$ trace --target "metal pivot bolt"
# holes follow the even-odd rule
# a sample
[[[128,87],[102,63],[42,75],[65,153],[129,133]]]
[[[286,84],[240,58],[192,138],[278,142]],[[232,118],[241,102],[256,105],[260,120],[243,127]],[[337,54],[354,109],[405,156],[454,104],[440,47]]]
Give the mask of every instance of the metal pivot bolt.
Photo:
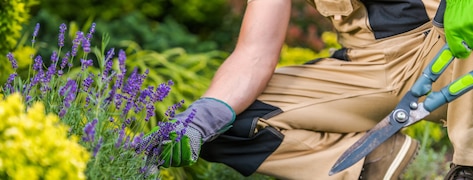
[[[402,123],[408,120],[408,116],[406,112],[403,110],[399,110],[395,112],[394,111],[394,116],[395,120],[401,123]]]
[[[412,110],[416,110],[418,107],[418,103],[416,102],[411,102],[410,105],[409,105]]]

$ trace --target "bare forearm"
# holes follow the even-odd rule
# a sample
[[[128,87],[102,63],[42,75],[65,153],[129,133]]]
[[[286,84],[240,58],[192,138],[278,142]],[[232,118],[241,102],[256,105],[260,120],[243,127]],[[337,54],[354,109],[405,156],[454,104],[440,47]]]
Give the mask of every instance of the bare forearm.
[[[253,102],[259,94],[263,91],[272,75],[277,64],[281,48],[284,42],[286,32],[289,19],[291,0],[255,0],[248,5],[243,22],[238,42],[235,50],[223,64],[216,73],[208,90],[203,97],[213,97],[222,100],[231,106],[237,114],[241,112]]]
[[[213,97],[222,100],[231,106],[237,114],[244,110],[248,106],[249,106],[265,87],[273,72],[274,66],[270,64],[265,64],[261,62],[265,59],[256,59],[250,60],[250,59],[243,61],[235,59],[229,58],[219,69],[216,74],[209,89],[204,95],[206,97]]]

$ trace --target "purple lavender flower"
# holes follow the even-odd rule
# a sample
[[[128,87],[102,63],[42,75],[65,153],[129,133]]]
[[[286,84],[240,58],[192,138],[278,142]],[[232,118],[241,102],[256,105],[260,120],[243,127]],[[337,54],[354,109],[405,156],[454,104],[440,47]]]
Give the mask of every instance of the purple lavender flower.
[[[85,106],[86,108],[89,104],[91,99],[90,96],[92,95],[92,91],[91,90],[88,94],[88,95],[85,100],[86,102]]]
[[[83,90],[86,92],[88,92],[88,90],[92,84],[93,82],[93,76],[94,76],[91,72],[85,80],[84,78],[83,85]]]
[[[165,113],[165,114],[168,118],[169,119],[173,119],[175,115],[175,111],[180,108],[181,108],[183,103],[184,103],[184,100],[181,100],[181,101],[169,107],[168,108]]]
[[[109,103],[113,102],[114,99],[116,95],[115,95],[117,91],[118,87],[117,84],[114,84],[109,92],[108,96],[105,100],[105,104],[109,104]]]
[[[84,128],[84,136],[83,134],[82,140],[86,142],[93,142],[95,138],[95,129],[97,122],[98,124],[98,119],[95,118],[94,120],[86,124]]]
[[[170,79],[167,84],[163,83],[160,84],[156,89],[156,93],[155,97],[158,98],[155,100],[160,102],[163,101],[166,96],[167,98],[167,96],[169,93],[171,89],[171,87],[169,86],[173,85],[173,83]]]
[[[14,58],[12,53],[10,51],[7,55],[7,57],[10,62],[12,66],[12,68],[16,70],[18,67],[18,65],[16,59]]]
[[[48,90],[51,88],[48,86],[47,85],[51,80],[53,76],[56,72],[56,67],[55,63],[51,63],[47,70],[47,71],[44,77],[41,82],[45,85],[44,87],[45,89],[43,90]],[[54,52],[53,55],[54,57]]]
[[[90,41],[91,40],[93,35],[95,31],[96,23],[92,23],[90,29],[89,28],[89,33],[87,35],[87,39]]]
[[[42,70],[43,60],[42,62],[42,58],[39,54],[38,56],[36,56],[35,60],[34,58],[33,70],[38,71]]]
[[[88,39],[84,36],[82,40],[82,47],[84,52],[86,53],[90,53],[91,49],[91,47],[90,40]]]
[[[63,109],[65,108],[61,109],[59,113],[58,112],[58,116],[62,118],[63,117],[64,117],[67,111],[67,109]]]
[[[104,79],[108,77],[109,75],[110,70],[111,70],[113,65],[113,61],[111,60],[109,60],[105,62],[105,68],[103,72],[102,79]]]
[[[41,80],[41,81],[43,84],[41,91],[47,91],[51,89],[52,88],[48,86],[48,84],[51,80],[52,78],[56,73],[56,63],[58,59],[57,54],[58,53],[54,51],[52,55],[51,56],[51,62],[52,62],[48,68],[46,73]]]
[[[62,69],[64,69],[65,68],[69,61],[70,52],[67,52],[63,58],[62,57],[62,61],[60,67]]]
[[[106,80],[104,79],[108,78],[110,70],[112,69],[113,63],[112,59],[115,53],[114,50],[114,48],[111,48],[107,53],[107,54],[104,60],[105,64],[105,67],[102,73],[102,80]]]
[[[114,100],[116,109],[119,110],[121,107],[123,100],[123,95],[122,95],[118,93],[116,93],[115,96]]]
[[[129,99],[134,99],[136,95],[139,91],[143,82],[143,76],[139,75],[137,71],[137,68],[135,68],[128,79],[122,90],[122,92],[126,93],[130,95]]]
[[[124,75],[125,74],[118,74],[115,82],[116,89],[121,89],[122,85],[123,85]]]
[[[51,61],[52,63],[56,63],[58,60],[58,53],[55,51],[54,50],[51,56]]]
[[[78,52],[79,46],[80,45],[83,38],[83,32],[79,31],[78,31],[75,38],[72,42],[73,45],[72,46],[71,56],[73,57],[76,56],[77,52]]]
[[[120,49],[118,56],[119,68],[122,75],[123,73],[123,76],[126,72],[126,68],[125,64],[126,58],[126,54],[124,50]]]
[[[33,79],[30,84],[30,87],[34,86],[40,82],[41,82],[43,78],[45,75],[43,70],[41,69],[39,69],[37,74],[35,75],[34,75]]]
[[[5,88],[4,90],[9,92],[11,93],[15,92],[14,91],[12,84],[13,86],[13,82],[15,78],[18,74],[16,73],[17,72],[10,74],[8,78],[6,83],[5,84]]]
[[[78,85],[77,84],[74,80],[68,79],[68,80],[64,86],[59,89],[59,94],[62,96],[64,96],[63,105],[63,109],[67,111],[67,107],[68,109],[71,105],[70,103],[76,98],[76,94],[78,89]],[[65,113],[61,116],[59,117],[63,117],[65,114]]]
[[[164,122],[159,125],[160,129],[159,129],[158,133],[163,139],[168,140],[170,139],[169,134],[175,130],[176,124],[177,123],[166,122]],[[178,120],[177,122],[179,122]]]
[[[152,116],[153,117],[155,114],[155,107],[152,103],[148,103],[146,106],[146,112],[147,112],[146,114],[145,121],[148,122]]]
[[[129,148],[131,144],[130,141],[130,136],[126,136],[126,138],[123,144],[123,146],[125,149]]]
[[[187,127],[189,123],[191,123],[194,118],[196,114],[197,110],[193,108],[191,111],[191,112],[186,119],[182,122],[185,128],[186,127]]]
[[[141,103],[145,104],[149,101],[146,100],[147,97],[151,97],[149,98],[152,99],[152,97],[154,94],[154,87],[152,86],[148,86],[146,89],[142,90],[138,99],[138,102]]]
[[[82,59],[80,60],[82,64],[81,66],[81,70],[83,71],[88,68],[88,67],[93,65],[93,61],[90,59],[88,60]]]
[[[131,109],[134,105],[134,102],[130,99],[128,99],[126,104],[123,110],[123,112],[122,116],[126,117],[126,116]]]
[[[123,124],[120,131],[119,132],[119,136],[115,144],[115,148],[120,148],[120,147],[122,144],[123,139],[125,136],[125,127],[127,127]]]
[[[100,149],[101,149],[103,141],[103,137],[100,137],[100,138],[98,142],[94,148],[93,152],[93,156],[95,157]]]
[[[142,140],[142,139],[144,135],[145,134],[141,133],[137,136],[135,136],[131,144],[131,148],[137,149],[140,144],[141,144]]]
[[[58,45],[61,49],[64,45],[64,39],[65,39],[64,35],[66,30],[67,30],[67,27],[65,23],[62,23],[59,28],[58,43]]]
[[[62,76],[64,72],[63,71],[66,66],[67,64],[68,66],[69,60],[70,52],[67,52],[65,56],[63,57],[60,65],[60,69],[58,71],[58,75],[61,76]],[[72,66],[72,65],[73,64],[69,65]]]
[[[33,32],[32,40],[31,41],[33,45],[35,42],[36,37],[37,37],[40,26],[39,22],[38,24],[37,22],[35,28]]]

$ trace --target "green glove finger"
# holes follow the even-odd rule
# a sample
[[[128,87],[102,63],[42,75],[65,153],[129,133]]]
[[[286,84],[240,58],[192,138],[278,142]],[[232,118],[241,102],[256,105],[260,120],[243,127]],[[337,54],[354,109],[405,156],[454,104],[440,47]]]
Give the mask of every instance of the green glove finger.
[[[168,168],[168,167],[172,167],[179,166],[180,162],[180,155],[179,157],[180,151],[180,144],[179,142],[175,142],[175,140],[177,136],[175,132],[173,132],[169,134],[171,140],[169,142],[165,142],[162,146],[161,159],[164,161],[162,165],[161,166]]]
[[[182,166],[181,163],[181,142],[177,142],[176,140],[177,136],[178,135],[174,132],[170,134],[170,136],[172,140],[173,146],[172,150],[173,150],[171,154],[172,154],[171,160],[172,164],[171,166],[176,167]]]
[[[181,139],[180,143],[181,145],[181,160],[182,165],[190,165],[196,162],[195,161],[193,158],[192,148],[191,145],[190,140],[188,136],[183,136]]]
[[[444,16],[444,21],[445,33],[446,39],[452,52],[455,57],[462,58],[466,58],[471,54],[471,50],[465,47],[464,43],[471,48],[473,45],[473,19],[470,15],[470,11],[473,7],[473,1],[469,0],[447,0],[447,4]]]
[[[160,165],[167,168],[170,167],[171,167],[171,161],[173,157],[172,158],[173,146],[174,143],[170,142],[167,143],[163,144],[162,147],[161,157],[160,158],[164,161],[163,164]]]

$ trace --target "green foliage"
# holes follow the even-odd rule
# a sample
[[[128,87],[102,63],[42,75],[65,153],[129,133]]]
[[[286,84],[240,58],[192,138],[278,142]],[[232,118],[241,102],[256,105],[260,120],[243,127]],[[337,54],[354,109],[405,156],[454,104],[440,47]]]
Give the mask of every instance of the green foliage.
[[[334,49],[338,49],[342,47],[341,46],[337,41],[337,37],[335,33],[331,32],[324,32],[322,35],[322,39],[325,43],[325,47],[321,50],[318,52],[316,52],[308,48],[296,47],[291,47],[287,45],[286,45],[282,48],[280,61],[278,65],[280,66],[295,65],[299,65],[313,59],[329,57],[330,55],[330,51]]]
[[[3,64],[0,67],[0,84],[3,84],[6,80],[9,74],[13,72],[11,66],[8,66],[8,61],[5,55],[9,52],[14,51],[18,44],[19,38],[20,40],[22,30],[22,26],[27,23],[30,17],[29,12],[31,6],[38,4],[39,1],[35,0],[2,0],[0,3],[1,10],[0,11],[0,54],[3,56],[0,56],[0,64]],[[24,68],[25,63],[27,65],[28,58],[26,59],[17,59],[21,65],[20,68]]]
[[[126,47],[129,45],[127,41],[132,41],[139,45],[144,49],[148,50],[163,51],[167,49],[178,47],[184,48],[189,52],[203,52],[216,49],[216,43],[208,41],[203,41],[199,39],[197,35],[191,34],[183,25],[178,23],[174,18],[166,18],[159,22],[151,22],[144,16],[138,12],[134,12],[120,19],[107,22],[100,20],[97,21],[98,24],[103,24],[105,25],[97,28],[97,33],[107,33],[114,37],[120,37],[119,39],[110,41],[110,46]]]
[[[415,138],[420,141],[421,145],[418,155],[412,164],[409,166],[404,175],[404,179],[441,179],[446,173],[449,169],[447,161],[448,158],[451,154],[451,148],[449,145],[449,141],[446,135],[446,129],[435,123],[427,121],[423,121],[411,126],[404,130],[405,133]]]
[[[188,31],[185,26],[179,23],[174,18],[166,18],[161,22],[150,21],[143,15],[138,12],[134,12],[117,19],[107,21],[99,18],[96,23],[101,25],[96,27],[96,34],[101,35],[107,33],[111,38],[108,47],[123,48],[139,45],[139,49],[143,49],[157,51],[164,51],[168,49],[180,47],[191,53],[206,52],[217,49],[217,44],[212,41],[206,41],[202,40],[196,35]],[[55,33],[58,29],[52,24],[59,24],[66,21],[48,11],[40,10],[32,21],[38,22],[42,24],[41,31],[39,36],[48,42],[55,43],[57,38]],[[85,25],[77,21],[73,21],[68,24],[71,26],[70,36],[75,35],[75,31],[87,29],[90,22],[85,23]],[[45,49],[55,45],[42,44],[43,50],[39,54],[45,54],[50,52],[54,49]],[[93,43],[97,44],[100,43],[100,39],[93,39]],[[91,19],[87,21],[93,21]],[[30,26],[34,26],[32,23]]]
[[[432,149],[439,150],[440,150],[446,145],[450,143],[447,134],[447,129],[441,126],[440,124],[428,121],[421,121],[403,130],[405,133],[415,138],[425,144],[423,145],[430,148]]]
[[[137,10],[142,14],[152,20],[161,20],[166,17],[170,16],[181,22],[179,23],[187,24],[189,28],[192,27],[195,31],[200,31],[201,28],[214,28],[218,27],[229,10],[226,0],[208,0],[204,1],[198,0],[158,0],[152,1],[140,0],[136,0],[132,2],[125,0],[112,0],[101,1],[91,0],[73,1],[51,0],[43,0],[41,4],[41,8],[50,12],[58,15],[67,21],[77,21],[81,24],[91,17],[94,19],[108,21],[121,18]]]
[[[205,174],[205,179],[218,179],[239,180],[276,180],[276,178],[256,173],[246,177],[242,175],[235,170],[225,165],[217,163],[210,163],[209,168],[206,175]]]

